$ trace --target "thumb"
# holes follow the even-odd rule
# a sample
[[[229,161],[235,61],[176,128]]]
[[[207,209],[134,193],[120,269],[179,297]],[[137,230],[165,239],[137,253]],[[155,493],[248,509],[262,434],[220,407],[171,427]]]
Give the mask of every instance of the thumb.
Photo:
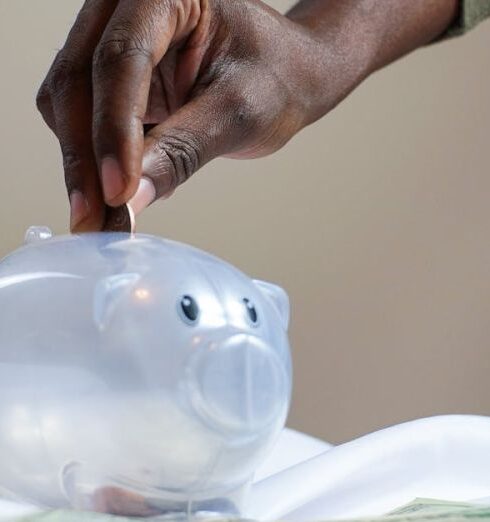
[[[223,96],[208,92],[192,100],[180,109],[163,123],[153,128],[145,137],[145,147],[142,172],[143,176],[136,194],[129,203],[136,216],[157,199],[165,199],[173,194],[176,188],[185,182],[197,171],[212,159],[233,152],[243,141],[248,127],[247,123],[248,119],[244,117],[244,111],[237,110],[237,106],[223,101]]]

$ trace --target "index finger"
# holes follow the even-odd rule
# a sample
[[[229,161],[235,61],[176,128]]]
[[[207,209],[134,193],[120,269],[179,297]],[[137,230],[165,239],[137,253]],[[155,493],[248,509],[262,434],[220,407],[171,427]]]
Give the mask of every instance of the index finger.
[[[112,206],[118,206],[127,202],[136,190],[141,173],[144,142],[143,122],[147,107],[153,70],[164,56],[176,32],[179,15],[175,2],[121,0],[108,24],[95,53],[93,68],[93,94],[94,98],[93,131],[94,149],[99,170],[106,203]]]

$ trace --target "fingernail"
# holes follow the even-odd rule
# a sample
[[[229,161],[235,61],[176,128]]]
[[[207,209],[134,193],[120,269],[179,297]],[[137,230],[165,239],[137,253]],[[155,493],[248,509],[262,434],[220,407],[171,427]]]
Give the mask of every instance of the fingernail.
[[[150,205],[155,200],[156,196],[156,192],[155,187],[152,181],[146,177],[142,177],[139,183],[139,186],[133,198],[129,201],[129,205],[135,215],[138,215]]]
[[[101,169],[101,174],[104,196],[106,203],[110,204],[123,193],[126,187],[123,172],[117,160],[112,157],[107,157],[102,160]]]
[[[85,196],[78,190],[73,190],[70,195],[70,204],[71,208],[70,223],[70,227],[72,231],[76,229],[89,215],[89,207],[88,202]]]

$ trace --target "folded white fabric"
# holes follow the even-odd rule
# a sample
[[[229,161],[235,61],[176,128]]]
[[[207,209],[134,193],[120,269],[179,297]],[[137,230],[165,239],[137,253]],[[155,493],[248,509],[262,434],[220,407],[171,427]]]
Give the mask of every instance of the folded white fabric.
[[[466,416],[441,416],[409,422],[382,430],[328,450],[322,454],[254,484],[248,503],[249,509],[243,514],[248,518],[262,520],[290,520],[296,522],[376,516],[381,515],[421,497],[453,501],[466,501],[490,496],[490,417]]]

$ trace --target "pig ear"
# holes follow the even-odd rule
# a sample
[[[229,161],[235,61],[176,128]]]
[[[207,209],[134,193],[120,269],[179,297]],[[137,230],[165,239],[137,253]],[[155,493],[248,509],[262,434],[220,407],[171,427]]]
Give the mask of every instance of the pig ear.
[[[284,329],[287,330],[289,326],[290,316],[290,302],[287,293],[279,286],[263,281],[255,280],[254,283],[265,296],[273,305],[281,318]]]
[[[107,277],[97,282],[94,293],[93,310],[93,315],[95,323],[100,330],[104,330],[107,326],[113,316],[119,302],[123,299],[127,297],[129,293],[139,281],[141,276],[133,273],[127,273]]]

